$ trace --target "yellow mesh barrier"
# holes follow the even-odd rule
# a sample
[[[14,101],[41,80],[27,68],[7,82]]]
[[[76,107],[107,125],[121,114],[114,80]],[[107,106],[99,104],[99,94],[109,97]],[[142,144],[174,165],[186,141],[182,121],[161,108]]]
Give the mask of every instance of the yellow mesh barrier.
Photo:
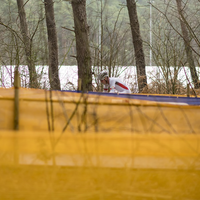
[[[73,134],[69,133],[49,132],[19,131],[0,131],[0,151],[4,154],[18,154],[19,164],[43,164],[66,166],[82,166],[82,165],[90,167],[109,167],[118,168],[122,167],[137,168],[147,168],[198,169],[200,168],[200,161],[198,157],[200,154],[200,150],[199,146],[200,142],[200,135],[190,134],[132,134],[125,132],[118,134],[112,132],[108,134],[102,133],[89,133],[83,134],[77,133]],[[8,164],[14,161],[1,158],[1,163]]]
[[[126,200],[161,200],[165,199],[178,200],[200,200],[200,141],[199,106],[176,105],[132,99],[127,99],[93,95],[54,91],[52,92],[34,89],[19,89],[19,131],[13,131],[14,125],[14,89],[0,89],[0,200],[61,200],[65,199],[78,200],[111,200],[115,199]]]
[[[12,131],[1,131],[0,136],[0,195],[1,199],[56,199],[79,199],[83,200],[90,199],[137,199],[141,200],[148,199],[200,199],[200,193],[199,189],[200,179],[200,150],[199,146],[200,142],[200,136],[193,134],[132,134],[125,132],[121,134],[111,133],[88,133],[84,134],[80,133],[68,133],[62,134],[58,132]]]
[[[199,121],[200,115],[200,106],[175,105],[164,103],[140,100],[134,99],[110,97],[84,94],[69,92],[64,92],[52,91],[52,94],[48,91],[35,89],[29,89],[19,88],[19,130],[26,130],[45,131],[52,130],[65,132],[67,130],[72,132],[81,131],[79,132],[100,131],[106,132],[113,131],[118,132],[125,131],[129,131],[133,133],[152,133],[200,133],[200,127]],[[0,89],[0,129],[5,130],[13,130],[14,124],[13,116],[14,110],[14,90],[12,89]]]

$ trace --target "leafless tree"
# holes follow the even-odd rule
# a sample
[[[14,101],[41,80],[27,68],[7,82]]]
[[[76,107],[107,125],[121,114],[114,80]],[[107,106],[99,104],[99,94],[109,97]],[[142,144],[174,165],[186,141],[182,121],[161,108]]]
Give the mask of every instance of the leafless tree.
[[[130,20],[130,24],[132,33],[132,37],[135,53],[136,64],[137,70],[138,82],[139,92],[142,92],[145,87],[147,87],[147,82],[145,66],[145,59],[143,50],[143,46],[141,37],[139,23],[137,14],[136,1],[134,0],[127,0],[127,6]]]
[[[29,71],[30,80],[29,81],[29,87],[34,88],[38,87],[37,75],[36,73],[34,61],[32,54],[32,37],[29,36],[28,30],[28,26],[26,20],[26,15],[24,7],[25,5],[23,1],[24,0],[17,0],[18,9],[20,21],[20,25],[21,31],[23,37],[23,41],[25,49],[26,59]]]
[[[195,64],[193,57],[191,46],[186,23],[187,22],[184,16],[184,11],[182,7],[182,0],[176,0],[180,23],[181,24],[182,36],[184,40],[186,54],[187,56],[187,61],[189,65],[190,70],[192,79],[194,83],[194,88],[196,89],[200,88],[200,84],[198,80],[198,76],[196,71]]]
[[[74,19],[75,31],[76,43],[77,57],[76,55],[78,66],[78,76],[79,80],[81,83],[81,90],[84,91],[91,91],[92,89],[92,81],[91,62],[91,58],[89,44],[88,36],[89,32],[89,27],[87,23],[86,8],[86,0],[72,0],[72,4]]]
[[[45,8],[46,20],[48,36],[49,55],[49,76],[51,89],[61,90],[60,89],[60,83],[58,69],[58,52],[57,37],[56,26],[54,16],[53,0],[46,0],[44,1],[45,5]]]

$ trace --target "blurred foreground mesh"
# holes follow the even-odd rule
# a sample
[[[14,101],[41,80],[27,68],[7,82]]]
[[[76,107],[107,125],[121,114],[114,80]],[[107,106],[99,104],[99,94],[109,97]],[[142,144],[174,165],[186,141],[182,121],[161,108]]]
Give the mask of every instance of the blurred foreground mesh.
[[[82,200],[111,199],[158,200],[167,199],[196,200],[200,199],[200,158],[199,111],[199,106],[186,106],[162,104],[154,102],[115,98],[92,96],[81,97],[82,94],[53,92],[51,97],[43,90],[20,89],[19,114],[19,131],[13,131],[13,89],[1,89],[0,103],[0,199],[48,200],[67,199]]]
[[[103,133],[72,134],[67,133],[60,138],[56,133],[27,131],[21,132],[3,131],[0,135],[0,163],[0,195],[1,199],[89,199],[200,199],[200,193],[199,189],[200,181],[200,172],[199,147],[200,137],[196,135],[187,135],[185,134],[175,135],[143,134],[144,135],[124,133],[124,135],[111,133],[107,135]]]

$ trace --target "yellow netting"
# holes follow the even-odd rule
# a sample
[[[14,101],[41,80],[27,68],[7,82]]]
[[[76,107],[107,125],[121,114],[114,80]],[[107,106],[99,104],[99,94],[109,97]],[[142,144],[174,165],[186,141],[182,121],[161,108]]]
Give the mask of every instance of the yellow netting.
[[[48,130],[65,131],[67,130],[73,132],[80,131],[84,132],[89,131],[102,131],[106,132],[113,131],[118,132],[125,131],[129,131],[133,133],[138,133],[142,132],[149,133],[200,133],[200,127],[199,121],[200,115],[200,106],[196,106],[176,105],[133,99],[109,97],[103,96],[83,94],[68,92],[63,92],[53,91],[52,94],[48,91],[35,89],[28,89],[20,88],[19,93],[19,130],[26,130],[44,131]],[[14,110],[14,90],[12,89],[0,89],[0,110],[1,114],[0,119],[0,129],[7,130],[13,130],[14,124],[13,116]]]
[[[60,132],[56,132],[52,133],[48,132],[20,131],[1,131],[0,136],[0,195],[1,199],[31,199],[45,200],[50,199],[54,200],[61,199],[87,200],[94,199],[137,199],[141,200],[148,199],[200,199],[200,193],[199,189],[200,179],[200,161],[199,152],[200,136],[193,134],[140,134],[132,134],[124,132],[120,134],[111,133],[107,134],[103,133],[74,133],[76,134],[66,133],[60,136]]]
[[[188,134],[144,134],[132,134],[125,132],[118,134],[112,132],[108,134],[102,133],[87,133],[83,134],[77,133],[73,134],[69,133],[51,132],[17,131],[0,131],[0,151],[4,154],[11,155],[15,153],[21,156],[18,161],[21,164],[45,164],[67,166],[77,166],[100,167],[109,167],[118,168],[122,167],[137,168],[169,168],[198,169],[200,163],[198,157],[200,154],[200,135]],[[14,161],[1,158],[1,163],[6,164],[12,163]],[[166,164],[162,165],[164,161]]]
[[[173,200],[200,199],[200,192],[199,188],[200,182],[200,141],[199,106],[189,106],[173,105],[139,100],[135,100],[74,93],[54,92],[50,95],[49,91],[19,88],[19,131],[13,131],[14,123],[14,89],[0,89],[0,200],[36,200],[61,200],[65,199],[80,200],[111,200],[115,199],[153,200],[171,199]]]

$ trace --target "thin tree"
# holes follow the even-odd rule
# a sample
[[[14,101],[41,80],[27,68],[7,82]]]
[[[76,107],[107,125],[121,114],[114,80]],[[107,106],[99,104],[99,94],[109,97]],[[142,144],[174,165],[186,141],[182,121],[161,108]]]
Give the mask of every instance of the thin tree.
[[[191,46],[186,24],[185,23],[186,20],[185,19],[183,14],[182,1],[183,0],[176,0],[180,23],[181,24],[182,36],[184,40],[186,54],[187,56],[187,61],[189,65],[190,70],[192,79],[194,84],[194,88],[196,89],[200,88],[200,84],[198,80],[198,76],[196,71],[195,64],[193,57]]]
[[[75,31],[76,45],[77,55],[76,57],[78,65],[78,78],[81,83],[81,87],[80,90],[83,91],[92,91],[92,81],[91,62],[91,58],[89,44],[88,36],[89,32],[89,27],[87,23],[86,8],[86,0],[72,0],[72,4],[74,19]]]
[[[127,0],[127,5],[129,16],[133,42],[135,54],[136,64],[137,72],[137,76],[139,92],[142,92],[147,86],[147,82],[145,64],[145,59],[143,50],[143,46],[141,37],[139,23],[137,14],[136,1],[134,0]]]
[[[37,76],[35,68],[35,65],[32,54],[32,40],[30,36],[29,36],[27,23],[26,20],[26,15],[24,7],[25,5],[23,1],[24,0],[17,0],[18,9],[20,21],[20,29],[23,37],[23,41],[25,50],[26,59],[29,71],[30,80],[29,81],[29,87],[32,88],[37,88],[38,86]]]
[[[57,37],[56,26],[54,17],[54,13],[53,0],[44,0],[45,7],[46,21],[48,36],[49,55],[49,78],[51,89],[60,90],[60,82],[58,70],[58,52]]]

